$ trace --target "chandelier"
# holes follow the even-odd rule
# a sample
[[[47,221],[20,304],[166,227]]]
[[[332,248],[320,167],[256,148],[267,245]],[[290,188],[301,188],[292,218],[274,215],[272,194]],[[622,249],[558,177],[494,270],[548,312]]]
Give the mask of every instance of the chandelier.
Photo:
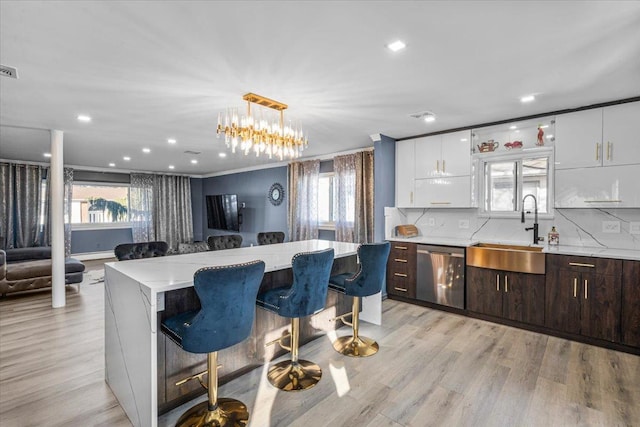
[[[308,141],[300,126],[284,125],[284,110],[288,108],[288,105],[251,93],[243,95],[243,100],[247,101],[247,111],[246,116],[240,116],[237,108],[227,109],[223,117],[222,113],[218,114],[217,137],[224,133],[224,137],[227,147],[231,149],[234,154],[237,148],[246,155],[253,151],[258,156],[263,153],[271,159],[274,155],[283,161],[284,157],[293,158],[299,157],[304,149],[308,145]],[[268,112],[266,116],[262,108],[259,115],[252,114],[251,103],[277,111],[280,114]]]

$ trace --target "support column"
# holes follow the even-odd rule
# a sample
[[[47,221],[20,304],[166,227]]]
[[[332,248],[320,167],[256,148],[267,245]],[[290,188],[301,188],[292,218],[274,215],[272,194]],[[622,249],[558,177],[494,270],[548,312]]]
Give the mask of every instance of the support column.
[[[51,130],[51,166],[49,171],[50,177],[50,207],[51,229],[52,275],[52,308],[64,307],[66,305],[65,284],[65,257],[64,226],[64,182],[63,159],[63,132],[59,130]]]

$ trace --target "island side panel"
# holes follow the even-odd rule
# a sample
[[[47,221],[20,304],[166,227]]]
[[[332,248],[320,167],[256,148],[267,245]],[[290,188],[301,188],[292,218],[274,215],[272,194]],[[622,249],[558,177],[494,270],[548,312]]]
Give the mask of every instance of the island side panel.
[[[134,426],[157,426],[157,386],[156,375],[157,355],[155,326],[150,323],[156,321],[155,313],[156,309],[155,294],[152,299],[150,289],[105,264],[105,379]]]

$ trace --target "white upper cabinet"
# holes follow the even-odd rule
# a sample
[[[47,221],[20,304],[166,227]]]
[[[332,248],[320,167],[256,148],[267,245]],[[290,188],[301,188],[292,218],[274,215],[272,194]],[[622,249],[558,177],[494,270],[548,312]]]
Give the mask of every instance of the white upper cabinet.
[[[415,157],[414,140],[396,141],[396,163],[395,167],[396,175],[395,189],[396,199],[396,207],[414,207],[414,191],[415,169],[415,165],[414,161]]]
[[[603,153],[602,157],[604,166],[613,165],[640,164],[640,102],[636,102],[605,107],[603,110],[603,132],[602,145]]]
[[[458,176],[466,176],[470,175],[470,146],[471,130],[462,131],[420,138],[415,140],[415,176],[417,179],[424,178],[428,178]]]
[[[469,174],[465,176],[418,179],[415,180],[415,206],[427,208],[466,208],[471,207],[471,178]]]
[[[640,192],[638,188],[638,178],[640,174],[640,165],[623,165],[612,167],[568,169],[556,171],[555,198],[555,208],[591,208],[640,207]]]
[[[588,167],[609,166],[632,164],[640,164],[640,125],[640,102],[629,103],[569,113],[557,116],[556,121],[556,170]]]

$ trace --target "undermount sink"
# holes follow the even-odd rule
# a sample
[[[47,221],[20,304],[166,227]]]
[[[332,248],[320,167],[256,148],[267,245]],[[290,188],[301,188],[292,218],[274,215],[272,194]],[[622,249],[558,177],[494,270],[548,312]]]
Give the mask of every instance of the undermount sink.
[[[531,246],[508,245],[487,243],[480,243],[468,248],[466,257],[467,265],[477,267],[516,272],[536,274],[545,274],[545,255],[542,251],[543,247]]]

